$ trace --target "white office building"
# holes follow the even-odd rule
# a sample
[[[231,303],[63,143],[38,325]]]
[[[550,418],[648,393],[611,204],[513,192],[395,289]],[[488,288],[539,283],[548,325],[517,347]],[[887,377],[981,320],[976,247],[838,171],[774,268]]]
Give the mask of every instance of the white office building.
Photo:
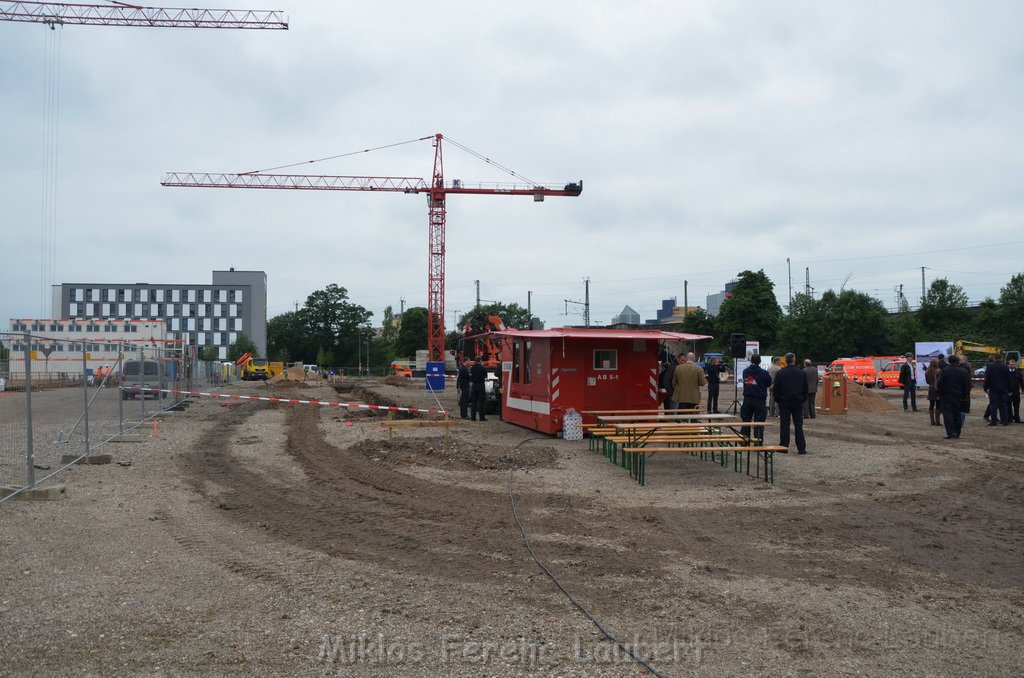
[[[85,321],[161,320],[166,326],[166,338],[202,349],[210,345],[217,349],[219,359],[226,359],[229,347],[243,331],[256,346],[258,355],[266,356],[267,275],[262,271],[236,271],[232,268],[227,271],[212,271],[212,284],[88,283],[65,283],[53,286],[53,317]]]

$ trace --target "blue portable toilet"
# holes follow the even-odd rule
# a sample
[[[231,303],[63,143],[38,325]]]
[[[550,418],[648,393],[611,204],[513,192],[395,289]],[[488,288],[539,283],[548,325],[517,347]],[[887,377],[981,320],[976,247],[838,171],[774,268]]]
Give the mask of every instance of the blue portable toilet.
[[[441,362],[426,362],[426,389],[434,391],[443,391],[445,387],[445,364],[442,360]]]

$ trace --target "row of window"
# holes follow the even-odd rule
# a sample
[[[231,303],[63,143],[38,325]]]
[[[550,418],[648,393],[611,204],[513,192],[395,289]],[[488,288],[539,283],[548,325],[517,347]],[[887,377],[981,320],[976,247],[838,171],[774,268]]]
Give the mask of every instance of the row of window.
[[[71,292],[71,302],[140,302],[145,303],[150,302],[193,303],[199,302],[242,303],[244,296],[242,289],[200,289],[162,289],[140,288],[73,288]]]
[[[138,325],[130,323],[78,323],[74,322],[68,323],[17,323],[12,323],[12,332],[79,332],[83,331],[92,332],[138,332]]]
[[[98,315],[103,316],[147,318],[170,317],[176,316],[185,317],[194,316],[203,317],[207,316],[220,317],[239,317],[241,309],[239,304],[190,304],[136,303],[132,304],[122,303],[117,304],[88,302],[84,303],[72,302],[69,306],[68,315],[73,317],[81,315],[88,316]]]
[[[29,343],[29,350],[42,353],[46,351],[57,352],[79,352],[84,351],[94,353],[104,352],[111,353],[117,353],[122,350],[123,344],[111,343],[84,343],[72,342],[70,343],[54,343],[50,344],[38,343]],[[202,332],[192,336],[198,346],[210,346],[223,347],[228,346],[237,340],[237,332]],[[25,352],[25,343],[18,342],[11,344],[11,352],[16,353]],[[172,340],[183,338],[178,336],[172,336]],[[129,345],[128,351],[134,350]]]

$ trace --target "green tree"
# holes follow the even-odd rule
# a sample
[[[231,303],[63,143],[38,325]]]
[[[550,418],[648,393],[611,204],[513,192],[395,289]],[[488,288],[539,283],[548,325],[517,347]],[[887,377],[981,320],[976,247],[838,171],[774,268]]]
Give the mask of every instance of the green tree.
[[[1024,273],[1020,273],[1013,276],[1007,284],[1000,290],[999,305],[1000,324],[1003,329],[1003,343],[1011,350],[1024,350]]]
[[[775,297],[773,283],[762,270],[755,272],[745,270],[739,274],[731,296],[724,301],[716,320],[719,336],[725,340],[731,333],[744,332],[749,338],[759,340],[763,349],[774,347],[782,318],[782,311]]]
[[[295,360],[309,363],[315,355],[315,348],[311,348],[301,316],[296,312],[287,312],[269,319],[267,325],[268,360],[288,362]]]
[[[837,355],[832,357],[846,356],[883,355],[890,351],[891,341],[888,334],[888,313],[881,301],[861,292],[850,290],[843,290],[836,298],[829,315],[826,319],[833,348]]]
[[[310,342],[309,348],[315,349],[315,354],[319,354],[321,350],[332,354],[339,365],[355,364],[357,360],[358,345],[360,328],[368,324],[372,312],[359,305],[349,303],[346,289],[332,283],[322,290],[315,291],[309,295],[299,314],[305,332]]]
[[[922,340],[931,341],[951,340],[959,337],[951,336],[962,330],[968,319],[968,298],[961,287],[951,283],[945,278],[937,278],[930,285],[923,299],[918,313],[923,335]]]
[[[895,353],[902,354],[909,351],[913,352],[915,343],[922,340],[922,329],[917,314],[908,310],[903,310],[898,313],[889,317],[888,321],[890,341]]]
[[[498,316],[507,328],[514,329],[529,329],[530,319],[529,311],[515,303],[507,304],[499,302],[484,304],[474,307],[462,315],[458,328],[449,328],[457,331],[461,334],[462,330],[466,323],[483,317]]]
[[[817,361],[825,361],[834,357],[821,330],[826,326],[822,314],[822,304],[809,295],[803,293],[799,293],[794,296],[787,315],[782,319],[778,341],[778,345],[802,357],[809,357]]]
[[[712,336],[716,335],[715,319],[702,309],[698,308],[693,311],[686,314],[681,324],[681,331],[687,333]]]
[[[425,350],[427,346],[427,309],[423,307],[415,307],[407,309],[402,315],[400,327],[395,344],[395,355],[404,358],[413,358],[417,350]]]
[[[228,360],[235,361],[246,353],[251,353],[256,356],[257,349],[253,341],[243,332],[239,332],[235,341],[229,345],[228,356]]]
[[[219,359],[217,347],[212,346],[204,346],[199,353],[199,360],[209,362],[217,361]]]
[[[978,305],[978,311],[970,317],[967,327],[956,334],[956,338],[966,339],[993,346],[1009,346],[1011,341],[1007,326],[1004,321],[1003,307],[991,298],[987,298]]]

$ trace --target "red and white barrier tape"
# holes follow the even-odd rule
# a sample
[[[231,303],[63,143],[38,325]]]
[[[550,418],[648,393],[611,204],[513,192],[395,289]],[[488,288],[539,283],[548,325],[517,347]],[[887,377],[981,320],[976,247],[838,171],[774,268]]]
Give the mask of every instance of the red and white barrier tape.
[[[343,407],[351,409],[363,409],[420,413],[447,414],[446,410],[390,406],[370,405],[359,403],[344,403],[340,402],[282,398],[263,396],[250,396],[235,394],[224,394],[218,393],[135,387],[121,387],[122,391],[135,392],[168,393],[180,395],[220,398],[232,400],[244,400],[298,404],[303,404],[332,407]]]

